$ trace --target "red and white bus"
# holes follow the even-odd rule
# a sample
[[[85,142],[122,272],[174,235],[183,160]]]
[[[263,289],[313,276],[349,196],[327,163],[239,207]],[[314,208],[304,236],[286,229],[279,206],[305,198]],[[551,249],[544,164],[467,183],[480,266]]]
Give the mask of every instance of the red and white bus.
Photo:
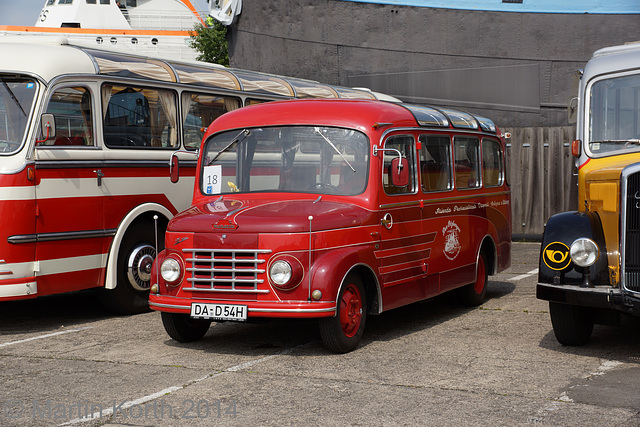
[[[326,86],[313,82],[226,68],[209,64],[160,60],[72,46],[59,38],[16,37],[4,36],[0,41],[0,264],[0,301],[34,297],[89,288],[100,288],[103,301],[116,310],[130,313],[148,309],[149,273],[156,252],[153,217],[158,216],[160,248],[164,237],[163,229],[174,214],[190,206],[197,154],[206,125],[221,114],[250,104],[295,97],[376,98],[376,94],[362,90]],[[181,158],[180,181],[171,182],[169,162],[173,155]]]
[[[362,336],[367,314],[375,314],[457,289],[464,304],[479,305],[486,295],[487,277],[510,266],[511,230],[510,189],[505,177],[505,141],[499,129],[488,119],[453,110],[376,101],[334,100],[292,100],[253,106],[224,114],[210,125],[202,145],[191,207],[173,218],[166,229],[165,250],[160,253],[151,272],[150,308],[161,311],[166,332],[175,340],[185,342],[203,338],[212,321],[244,321],[262,317],[319,318],[322,342],[334,352],[354,350]]]

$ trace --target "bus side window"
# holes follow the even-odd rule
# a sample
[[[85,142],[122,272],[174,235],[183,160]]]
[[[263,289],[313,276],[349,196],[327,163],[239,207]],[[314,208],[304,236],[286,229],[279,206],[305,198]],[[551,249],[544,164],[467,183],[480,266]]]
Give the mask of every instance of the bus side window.
[[[46,109],[46,113],[50,113],[55,116],[56,126],[56,138],[51,140],[45,141],[39,145],[70,146],[91,146],[95,145],[93,128],[91,95],[88,89],[84,87],[65,87],[56,90],[52,95]]]
[[[456,188],[461,189],[477,188],[481,187],[480,172],[479,140],[477,138],[456,136],[454,140],[455,176]]]
[[[206,129],[211,123],[215,119],[225,113],[240,108],[240,100],[236,98],[208,95],[210,94],[182,92],[182,109],[183,131],[184,146],[188,149],[195,149],[199,148]]]
[[[413,193],[415,190],[415,170],[414,141],[413,137],[405,135],[393,136],[387,139],[384,146],[385,149],[394,149],[383,151],[384,160],[383,163],[383,187],[386,194],[402,194]],[[409,175],[409,183],[403,187],[396,187],[393,183],[391,174],[395,171],[391,165],[393,160],[398,158],[398,151],[399,151],[403,158],[408,159]]]
[[[177,104],[175,92],[168,90],[105,85],[101,86],[104,120],[104,135],[105,145],[111,148],[125,147],[132,148],[176,148],[178,144],[177,132],[178,126]]]
[[[422,146],[420,152],[420,168],[422,183],[422,190],[425,192],[442,191],[452,189],[451,152],[451,142],[449,136],[435,135],[426,135],[424,134],[419,137]]]
[[[499,142],[495,140],[486,138],[482,140],[482,155],[483,177],[483,182],[485,187],[500,186],[503,182],[504,176],[501,146]]]

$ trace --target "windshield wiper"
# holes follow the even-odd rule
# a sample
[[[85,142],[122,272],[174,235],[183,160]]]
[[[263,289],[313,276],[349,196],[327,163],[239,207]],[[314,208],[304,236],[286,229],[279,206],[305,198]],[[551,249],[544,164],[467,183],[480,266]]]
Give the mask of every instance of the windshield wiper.
[[[340,156],[351,169],[353,172],[357,172],[354,168],[336,146],[320,131],[319,127],[314,127],[314,131],[320,135]]]
[[[237,144],[243,141],[252,133],[248,129],[244,129],[226,146],[216,154],[216,156],[207,164],[212,165],[221,155],[230,149],[234,148]]]
[[[12,99],[20,109],[24,116],[27,116],[27,114],[16,97],[13,92],[7,84],[3,79],[0,79],[1,80],[2,80],[3,85],[9,94]]]

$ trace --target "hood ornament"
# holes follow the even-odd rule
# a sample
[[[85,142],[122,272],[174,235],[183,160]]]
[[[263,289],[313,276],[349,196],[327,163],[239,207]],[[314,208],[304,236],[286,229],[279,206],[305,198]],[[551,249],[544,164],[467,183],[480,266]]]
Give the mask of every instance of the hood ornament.
[[[222,218],[224,219],[221,219],[217,222],[213,224],[212,225],[213,228],[217,230],[223,230],[221,229],[230,230],[234,230],[238,228],[237,224],[226,218]]]

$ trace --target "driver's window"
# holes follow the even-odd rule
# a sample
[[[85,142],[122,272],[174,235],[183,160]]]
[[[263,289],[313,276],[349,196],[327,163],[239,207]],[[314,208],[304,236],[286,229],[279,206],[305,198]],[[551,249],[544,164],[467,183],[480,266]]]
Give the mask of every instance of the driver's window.
[[[95,142],[93,126],[92,103],[92,99],[90,91],[84,87],[79,86],[75,87],[66,87],[58,89],[52,94],[46,109],[46,113],[52,113],[55,117],[56,129],[56,137],[39,143],[39,145],[74,147],[94,146]]]
[[[383,174],[382,178],[384,191],[388,194],[403,194],[415,192],[416,186],[415,169],[414,140],[412,136],[406,135],[399,135],[388,138],[384,146],[383,157],[384,155],[383,170]],[[403,158],[407,159],[407,163],[409,180],[407,185],[400,187],[394,184],[393,173],[398,173],[397,166],[392,166],[393,160],[398,158],[400,154]]]

